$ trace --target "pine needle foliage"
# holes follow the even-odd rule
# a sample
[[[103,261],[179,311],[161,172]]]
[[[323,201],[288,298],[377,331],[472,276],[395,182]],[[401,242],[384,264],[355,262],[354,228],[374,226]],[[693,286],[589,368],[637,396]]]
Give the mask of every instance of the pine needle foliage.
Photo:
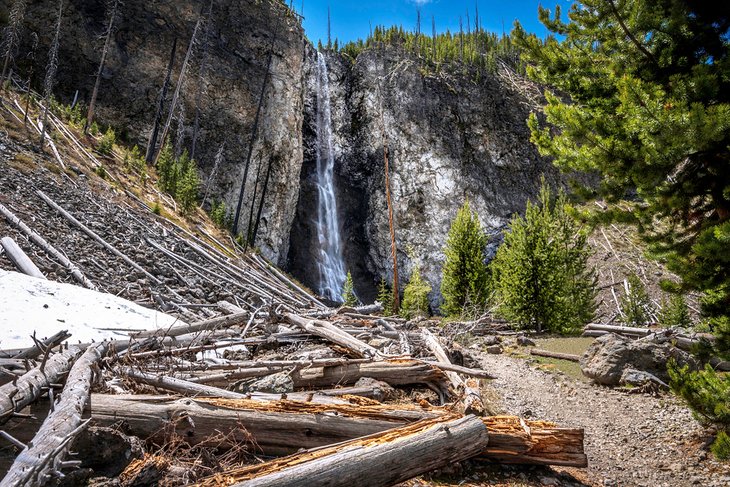
[[[173,155],[171,146],[168,141],[163,148],[157,163],[157,168],[159,176],[158,184],[161,189],[171,195],[181,205],[181,209],[183,214],[189,213],[197,204],[200,185],[200,180],[196,162],[188,156],[187,150],[183,151],[180,157],[176,159]]]
[[[574,333],[592,319],[595,313],[596,279],[595,270],[588,265],[590,250],[586,243],[587,232],[577,224],[570,214],[565,194],[561,190],[553,203],[550,190],[543,179],[538,205],[528,201],[525,216],[515,215],[491,265],[495,301],[498,306],[498,313],[521,328],[562,333]]]
[[[653,307],[645,286],[638,276],[632,272],[627,278],[627,290],[624,294],[621,299],[622,310],[624,314],[624,321],[628,324],[638,326],[644,326],[649,324],[651,320],[650,312]]]
[[[355,294],[354,289],[354,285],[352,277],[350,272],[348,271],[342,292],[343,306],[347,306],[352,307],[357,305],[359,301]]]
[[[382,277],[378,285],[377,301],[380,302],[383,308],[383,312],[385,316],[392,314],[392,306],[393,300],[392,291],[385,281]]]
[[[487,242],[487,237],[476,214],[471,209],[467,200],[457,213],[449,231],[444,249],[445,261],[442,271],[441,293],[444,300],[441,310],[445,315],[454,317],[460,316],[466,303],[485,307],[488,290],[488,272],[485,260],[485,250]]]
[[[679,294],[672,294],[668,300],[665,298],[662,300],[661,307],[658,318],[661,325],[667,327],[675,327],[688,328],[692,325],[688,306],[683,295]]]
[[[401,316],[407,319],[411,319],[417,317],[429,317],[429,302],[428,295],[432,289],[431,285],[422,278],[418,264],[415,264],[414,268],[409,281],[404,290],[404,294],[400,310]]]

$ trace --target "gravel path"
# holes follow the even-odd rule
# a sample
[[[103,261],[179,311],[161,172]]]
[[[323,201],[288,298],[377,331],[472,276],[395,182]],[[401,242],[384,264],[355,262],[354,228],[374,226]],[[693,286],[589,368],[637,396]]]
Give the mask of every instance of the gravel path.
[[[730,463],[716,462],[706,450],[707,433],[693,418],[690,411],[671,395],[665,394],[658,398],[643,394],[630,394],[580,381],[559,373],[541,370],[524,360],[504,355],[483,355],[479,356],[483,367],[498,377],[492,384],[506,412],[538,419],[552,420],[561,425],[585,427],[585,445],[590,467],[583,473],[577,473],[576,477],[598,486],[700,486],[717,487],[730,485]]]

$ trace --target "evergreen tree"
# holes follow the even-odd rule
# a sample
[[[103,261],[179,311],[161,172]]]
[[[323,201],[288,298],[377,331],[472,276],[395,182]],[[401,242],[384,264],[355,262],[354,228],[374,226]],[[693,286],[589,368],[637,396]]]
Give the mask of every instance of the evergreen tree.
[[[500,314],[521,327],[565,333],[574,332],[592,319],[595,311],[596,280],[595,271],[588,266],[589,250],[586,244],[586,232],[580,228],[568,212],[568,207],[564,193],[560,191],[556,201],[552,204],[550,191],[543,179],[538,206],[529,201],[524,218],[518,215],[514,217],[491,265],[496,302]]]
[[[691,2],[687,0],[628,0],[624,1],[586,0],[572,6],[567,23],[561,20],[558,9],[552,19],[548,10],[540,9],[540,19],[554,35],[543,39],[527,34],[517,23],[512,37],[523,52],[529,77],[555,91],[547,91],[543,117],[531,116],[529,123],[533,139],[542,154],[553,157],[556,164],[564,169],[596,172],[602,176],[596,195],[611,200],[633,199],[638,204],[624,205],[605,216],[634,221],[655,254],[665,257],[668,267],[682,278],[682,288],[702,291],[701,308],[716,336],[715,355],[730,357],[730,252],[726,252],[730,236],[730,177],[727,162],[730,158],[730,65],[729,46],[730,12],[724,2]],[[675,374],[671,385],[699,412],[716,407],[730,409],[729,378],[706,369],[693,375]],[[700,384],[722,382],[725,397],[711,398]]]
[[[392,304],[393,300],[392,295],[392,290],[388,286],[385,279],[381,278],[378,287],[377,301],[381,303],[383,307],[383,311],[384,315],[388,315],[392,314]]]
[[[669,300],[663,299],[658,318],[661,325],[667,327],[676,327],[689,328],[691,325],[691,319],[689,313],[689,309],[685,300],[681,294],[672,294]]]
[[[650,313],[652,307],[652,303],[644,285],[640,279],[635,273],[631,273],[628,277],[626,283],[626,291],[621,300],[622,308],[624,315],[624,319],[627,324],[639,326],[645,326],[651,322]]]
[[[404,318],[409,319],[419,316],[426,317],[429,315],[429,304],[428,295],[432,289],[428,282],[421,277],[418,263],[416,263],[409,281],[404,290],[404,295],[400,310],[401,314]]]
[[[157,162],[157,168],[159,177],[158,184],[161,190],[173,195],[176,193],[178,179],[179,177],[177,172],[178,168],[177,164],[174,158],[173,158],[171,145],[167,142],[163,147]]]
[[[350,272],[348,271],[342,292],[343,306],[353,307],[357,305],[359,301],[356,296],[354,292],[354,285],[352,277]]]
[[[184,150],[180,158],[176,160],[177,172],[179,179],[175,193],[175,199],[180,203],[182,211],[185,214],[190,212],[195,206],[198,200],[200,181],[196,162],[189,158],[187,150]]]
[[[464,306],[468,303],[478,306],[483,306],[486,302],[488,282],[488,275],[484,252],[487,242],[487,237],[476,214],[471,209],[467,200],[457,214],[450,228],[444,249],[445,261],[442,271],[441,291],[444,301],[441,309],[447,316],[457,316],[462,313]]]

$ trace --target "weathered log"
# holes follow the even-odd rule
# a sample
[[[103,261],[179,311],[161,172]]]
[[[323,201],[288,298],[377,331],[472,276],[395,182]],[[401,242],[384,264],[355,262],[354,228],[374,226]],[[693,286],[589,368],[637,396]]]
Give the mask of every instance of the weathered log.
[[[18,359],[35,359],[43,353],[49,348],[53,348],[61,344],[63,341],[68,339],[72,335],[66,330],[62,330],[52,336],[42,340],[40,342],[42,349],[36,344],[14,355],[13,358]]]
[[[121,374],[138,382],[190,396],[203,396],[232,399],[250,399],[262,401],[272,401],[285,399],[326,404],[341,404],[348,403],[348,401],[326,395],[314,393],[298,393],[278,394],[255,392],[244,394],[216,387],[196,383],[163,375],[151,374],[127,367],[119,369]]]
[[[32,369],[12,383],[6,384],[0,387],[0,424],[5,423],[13,414],[18,412],[45,393],[52,384],[60,383],[75,361],[83,351],[81,347],[73,346],[66,351],[52,355],[46,362]]]
[[[150,273],[135,262],[126,255],[114,247],[93,231],[79,221],[72,215],[56,203],[41,191],[37,189],[36,194],[68,221],[81,230],[103,247],[113,254],[121,259],[137,271],[142,273],[155,284],[160,284],[161,282],[158,278]]]
[[[446,371],[446,375],[449,379],[455,392],[459,397],[459,408],[466,413],[473,413],[479,415],[485,415],[485,409],[479,388],[479,384],[478,380],[463,381],[455,371]],[[449,365],[451,364],[450,359],[436,336],[424,327],[421,331],[423,340],[426,346],[436,358],[439,363]]]
[[[293,324],[314,335],[319,336],[328,340],[349,350],[355,355],[359,357],[375,357],[380,355],[377,349],[351,336],[331,323],[323,320],[310,319],[291,313],[285,313],[284,317],[289,323]]]
[[[201,331],[214,330],[219,328],[223,328],[244,323],[250,316],[249,312],[245,311],[240,313],[217,317],[188,324],[177,325],[166,329],[164,328],[131,333],[130,335],[136,338],[141,338],[153,336],[163,336],[176,337],[192,333],[196,333]]]
[[[4,205],[0,204],[0,213],[2,213],[8,222],[25,234],[33,243],[37,245],[47,253],[53,257],[65,267],[79,283],[88,288],[94,290],[99,290],[96,286],[81,273],[77,266],[73,263],[59,251],[24,223],[8,209]]]
[[[82,415],[88,400],[94,374],[94,368],[108,348],[108,341],[91,347],[73,364],[60,399],[33,439],[18,456],[5,477],[0,483],[0,487],[7,487],[21,485],[44,485],[60,472],[70,444],[83,428]]]
[[[16,268],[21,272],[27,275],[41,279],[46,279],[45,275],[40,270],[11,237],[3,237],[0,241],[0,245],[4,250],[6,255]]]
[[[312,448],[331,444],[375,433],[424,419],[451,414],[447,409],[434,407],[427,409],[406,405],[391,406],[327,405],[289,401],[270,402],[217,399],[179,399],[162,396],[126,396],[94,394],[92,398],[91,417],[103,426],[123,419],[130,428],[129,434],[146,438],[166,430],[176,434],[189,443],[198,444],[212,436],[229,435],[222,448],[250,442],[258,445],[265,454],[276,455],[292,453],[301,448]],[[583,429],[559,428],[551,423],[525,420],[508,416],[490,416],[481,418],[490,434],[490,443],[482,453],[483,459],[496,462],[559,465],[585,467],[587,462],[583,449]],[[169,418],[180,418],[172,425]]]
[[[459,417],[444,416],[385,431],[367,438],[360,438],[337,445],[301,453],[262,464],[223,473],[225,480],[220,484],[220,477],[207,478],[198,485],[205,487],[233,485],[237,487],[270,487],[284,485],[291,487],[307,487],[313,485],[326,485],[332,487],[346,487],[363,484],[363,479],[367,479],[367,485],[373,487],[387,487],[407,480],[429,471],[459,462],[477,455],[487,447],[489,437],[484,423],[474,416]]]
[[[532,348],[530,348],[529,353],[536,356],[552,358],[560,359],[579,363],[581,356],[573,354],[554,352],[547,350]]]
[[[642,328],[622,326],[609,325],[597,324],[589,324],[585,326],[585,330],[601,331],[612,332],[620,334],[632,335],[637,336],[647,336],[652,332],[647,328]]]

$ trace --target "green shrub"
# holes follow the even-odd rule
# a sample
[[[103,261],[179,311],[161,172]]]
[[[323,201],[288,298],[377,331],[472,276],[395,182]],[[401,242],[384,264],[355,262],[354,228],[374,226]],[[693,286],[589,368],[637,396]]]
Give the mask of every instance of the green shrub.
[[[551,193],[543,178],[538,205],[528,201],[524,218],[516,214],[491,265],[496,304],[499,314],[520,327],[562,333],[574,333],[593,318],[595,311],[596,281],[595,270],[588,266],[590,251],[586,244],[587,234],[570,215],[565,195],[561,190],[555,202],[551,202]]]
[[[624,322],[638,326],[648,325],[651,319],[650,314],[653,305],[644,285],[640,279],[635,273],[631,273],[627,279],[627,284],[628,290],[621,299],[622,310],[624,314]]]
[[[404,318],[409,319],[419,316],[425,317],[429,317],[429,304],[428,295],[432,289],[428,282],[422,279],[418,265],[416,265],[413,271],[410,279],[404,290],[404,294],[400,312]]]
[[[460,316],[467,302],[479,305],[485,305],[488,289],[488,274],[484,252],[486,247],[487,239],[476,214],[471,209],[467,200],[459,211],[450,228],[444,250],[446,258],[442,271],[441,291],[444,301],[441,310],[448,316]]]
[[[140,152],[140,150],[136,144],[131,150],[125,151],[123,163],[126,171],[134,171],[140,174],[144,173],[146,170],[146,163]]]
[[[161,206],[159,201],[156,201],[152,209],[152,212],[157,215],[160,215],[161,213]]]
[[[97,148],[97,150],[101,155],[108,156],[112,154],[114,143],[116,142],[116,138],[114,130],[110,126],[102,137]]]
[[[222,229],[225,229],[229,227],[229,221],[230,219],[224,203],[223,201],[214,201],[209,214],[211,219],[215,225]]]
[[[660,324],[666,327],[678,327],[687,328],[691,326],[691,321],[689,313],[689,309],[684,298],[681,294],[672,294],[669,300],[663,299],[661,305],[658,318]]]
[[[722,460],[730,460],[730,435],[724,431],[720,431],[717,435],[714,442],[711,446],[711,451],[717,459]]]
[[[90,134],[94,136],[97,136],[100,132],[99,126],[98,125],[96,121],[93,121],[89,129]]]
[[[200,179],[198,173],[197,165],[194,160],[190,159],[186,149],[176,162],[178,167],[177,171],[179,178],[175,193],[175,199],[180,203],[183,214],[189,213],[196,205],[198,198],[200,183]]]
[[[350,272],[348,271],[342,292],[343,306],[347,306],[352,307],[358,305],[358,300],[354,292],[354,285],[352,277]]]
[[[97,175],[103,179],[106,179],[107,175],[106,169],[105,169],[103,165],[100,165],[94,169],[94,171]]]

